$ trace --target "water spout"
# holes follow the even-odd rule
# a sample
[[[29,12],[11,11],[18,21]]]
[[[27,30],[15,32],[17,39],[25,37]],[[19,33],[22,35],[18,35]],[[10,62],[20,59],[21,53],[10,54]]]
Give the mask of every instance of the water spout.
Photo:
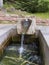
[[[22,32],[26,34],[26,33],[28,30],[30,26],[32,21],[29,19],[26,18],[21,22],[22,26]]]

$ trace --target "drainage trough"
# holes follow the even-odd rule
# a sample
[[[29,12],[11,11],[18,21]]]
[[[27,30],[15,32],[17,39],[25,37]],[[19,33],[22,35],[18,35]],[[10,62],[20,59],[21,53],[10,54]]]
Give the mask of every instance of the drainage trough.
[[[25,60],[30,61],[23,64],[23,65],[27,65],[28,64],[28,65],[48,65],[49,62],[48,61],[49,59],[47,60],[46,57],[48,52],[49,53],[47,50],[46,42],[45,39],[43,38],[43,36],[40,30],[38,30],[36,31],[37,33],[34,35],[31,34],[31,35],[27,35],[27,34],[24,35],[25,38],[24,38],[24,48],[26,48],[28,50],[32,51],[31,53],[30,52],[28,52],[25,54],[25,51],[24,51],[24,55],[27,56],[27,53],[28,53],[28,58],[26,57],[26,58],[24,58]],[[13,34],[14,30],[12,30],[12,32],[11,32],[7,35],[7,38],[4,39],[4,42],[2,42],[2,44],[0,45],[0,65],[2,65],[3,64],[4,65],[5,64],[5,65],[10,65],[13,64],[13,65],[17,64],[18,62],[16,62],[16,60],[14,60],[17,57],[17,53],[16,53],[17,51],[16,51],[19,47],[20,46],[20,42],[22,41],[20,39],[21,39],[21,34],[17,34],[15,30],[15,33]],[[36,61],[33,61],[33,59],[30,56],[32,56],[32,57],[34,56],[35,57],[34,59],[36,58],[37,59]],[[31,45],[35,44],[35,49],[34,49],[34,46]],[[32,64],[28,62],[33,62],[34,64]],[[23,63],[24,61],[22,60],[20,63],[22,62]],[[12,47],[13,47],[13,51],[12,51]],[[8,58],[6,62],[6,58]],[[36,45],[38,46],[36,47]],[[13,53],[12,55],[11,53]],[[31,54],[29,55],[29,53]],[[38,58],[40,59],[38,60]],[[8,60],[10,60],[10,62]],[[11,47],[11,50],[10,50]],[[12,58],[13,58],[13,61]],[[31,48],[29,49],[29,48]],[[12,52],[10,53],[10,52]],[[36,56],[38,56],[36,57]],[[32,59],[32,61],[31,60]],[[6,63],[7,62],[7,64]],[[12,62],[14,62],[12,63]],[[7,54],[7,55],[6,55]],[[11,54],[11,55],[10,54]],[[18,54],[19,55],[19,54]],[[34,55],[35,55],[35,56]],[[14,58],[13,57],[14,57]],[[29,58],[30,57],[30,58]],[[31,59],[30,59],[31,58]],[[8,61],[8,62],[7,62]],[[22,61],[23,61],[23,62]],[[9,63],[9,64],[8,63]],[[18,65],[19,65],[19,64]]]

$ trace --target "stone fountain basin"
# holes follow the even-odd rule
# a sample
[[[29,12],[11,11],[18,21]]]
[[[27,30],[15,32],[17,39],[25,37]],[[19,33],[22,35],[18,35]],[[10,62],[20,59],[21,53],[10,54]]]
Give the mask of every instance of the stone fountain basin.
[[[41,52],[42,52],[43,60],[44,60],[44,65],[48,65],[49,64],[49,49],[48,50],[47,43],[44,38],[43,35],[40,30],[37,30],[35,35],[31,34],[33,38],[38,38],[39,41],[40,43],[39,44],[40,44]],[[8,32],[4,33],[4,36],[2,34],[1,39],[2,39],[0,43],[0,58],[3,54],[4,53],[4,50],[10,43],[13,40],[13,41],[18,40],[18,38],[16,39],[16,38],[18,34],[17,34],[16,29],[11,29],[10,32],[8,31]],[[9,32],[9,33],[8,33]],[[14,34],[13,33],[14,33]],[[15,39],[14,39],[15,38]]]

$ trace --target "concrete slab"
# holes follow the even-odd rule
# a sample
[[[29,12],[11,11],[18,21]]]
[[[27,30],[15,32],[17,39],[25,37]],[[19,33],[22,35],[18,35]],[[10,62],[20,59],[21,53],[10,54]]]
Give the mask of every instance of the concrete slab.
[[[17,25],[9,24],[0,24],[0,44],[1,46],[4,41],[5,40],[6,40],[10,33],[12,28],[13,28]]]
[[[2,45],[2,43],[6,40],[9,35],[10,32],[8,31],[10,30],[6,31],[0,30],[0,45]]]
[[[37,29],[41,31],[46,42],[48,47],[49,47],[49,26],[37,26]]]
[[[44,35],[44,37],[47,43],[47,44],[49,48],[49,35]]]

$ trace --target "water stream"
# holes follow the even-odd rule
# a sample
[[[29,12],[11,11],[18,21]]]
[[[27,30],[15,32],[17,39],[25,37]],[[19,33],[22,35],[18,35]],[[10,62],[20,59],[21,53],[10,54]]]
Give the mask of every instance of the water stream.
[[[24,52],[24,48],[23,45],[24,47],[23,41],[24,43],[24,34],[22,34],[21,41],[21,45],[19,49],[20,57],[19,55],[20,59],[22,56],[23,50]]]
[[[23,47],[24,38],[24,34],[22,34],[21,41],[21,47]]]

